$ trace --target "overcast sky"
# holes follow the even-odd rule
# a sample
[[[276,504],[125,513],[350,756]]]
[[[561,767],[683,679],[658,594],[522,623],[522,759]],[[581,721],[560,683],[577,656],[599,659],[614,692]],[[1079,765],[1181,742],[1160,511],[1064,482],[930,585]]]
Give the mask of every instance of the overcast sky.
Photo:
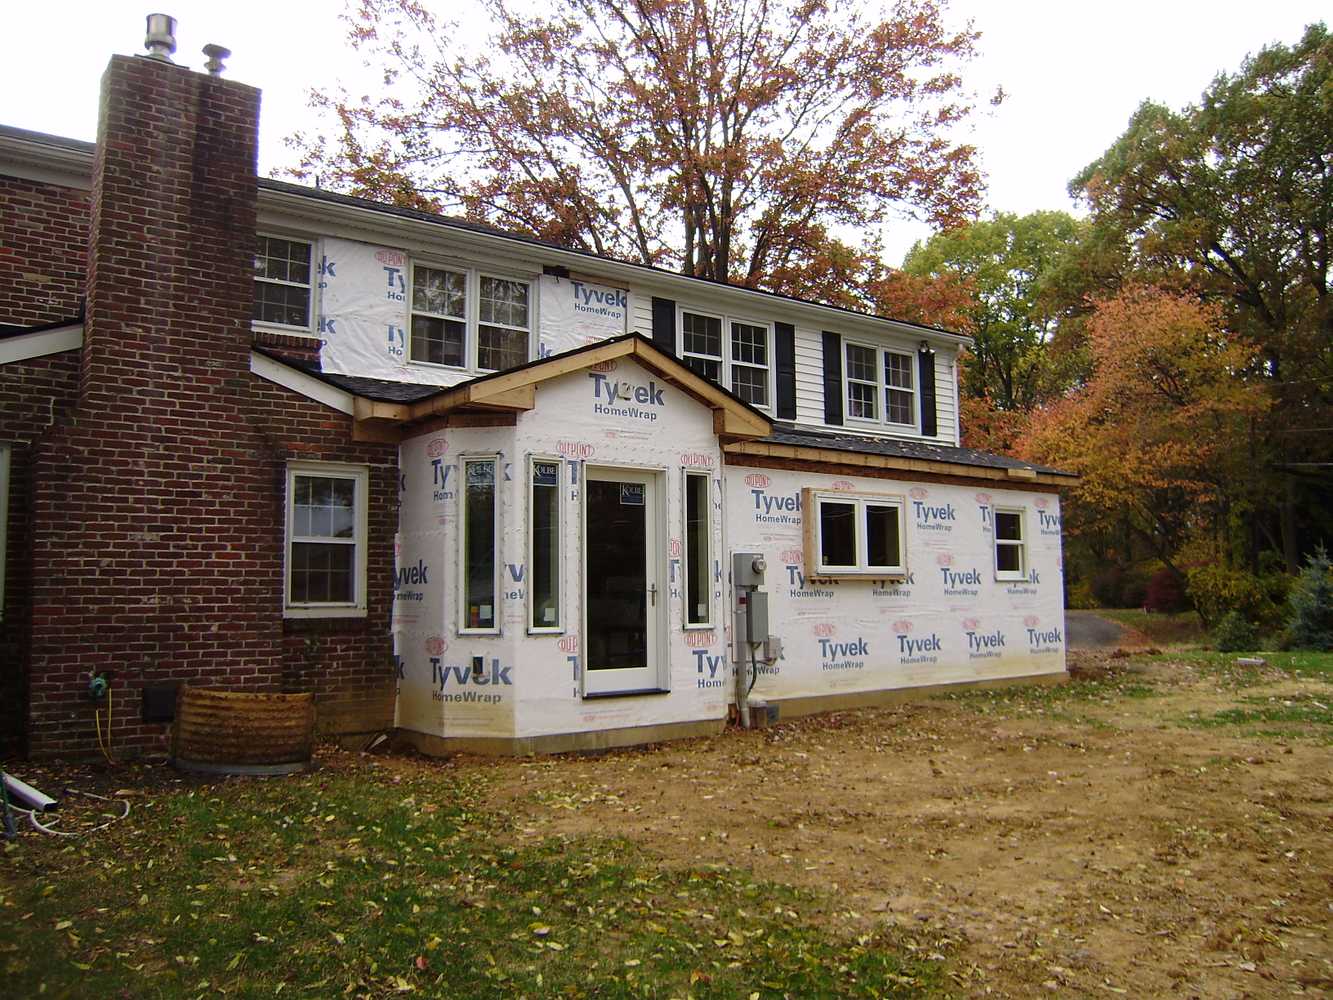
[[[983,95],[1002,84],[1009,98],[976,124],[973,140],[982,153],[991,210],[1023,213],[1043,208],[1073,209],[1065,190],[1068,180],[1118,138],[1134,109],[1146,98],[1179,107],[1196,99],[1217,72],[1237,70],[1245,55],[1275,41],[1294,44],[1306,24],[1327,18],[1327,1],[1276,0],[1185,3],[1174,0],[1123,0],[1114,4],[1077,3],[1070,0],[952,0],[948,18],[957,25],[970,17],[982,34],[979,57],[965,73],[970,84]],[[340,0],[316,2],[237,0],[169,0],[161,9],[179,19],[177,62],[202,69],[201,46],[212,42],[232,49],[227,76],[263,88],[260,165],[265,174],[292,162],[282,138],[309,123],[308,88],[344,81],[357,93],[368,79],[344,41]],[[142,53],[146,0],[91,0],[80,3],[6,3],[4,40],[0,45],[0,123],[80,139],[95,137],[98,82],[109,55]],[[924,226],[903,223],[886,232],[890,261],[896,264],[914,241],[930,233]],[[447,6],[461,12],[469,0],[448,0]]]

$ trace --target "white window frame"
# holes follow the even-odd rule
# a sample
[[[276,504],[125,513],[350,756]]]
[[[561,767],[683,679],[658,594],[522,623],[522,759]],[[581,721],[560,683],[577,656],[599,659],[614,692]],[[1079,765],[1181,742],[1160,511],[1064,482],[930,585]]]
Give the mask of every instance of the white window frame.
[[[1028,576],[1028,535],[1026,523],[1026,508],[1014,506],[993,506],[992,511],[992,529],[994,574],[996,580],[1005,582],[1026,581]],[[1004,540],[999,537],[998,518],[1000,514],[1016,515],[1018,519],[1020,538],[1016,540]],[[1000,547],[1015,548],[1019,551],[1019,570],[1000,570],[999,565],[999,551]]]
[[[284,564],[283,568],[284,616],[288,618],[314,618],[365,617],[367,613],[368,514],[369,470],[367,466],[323,462],[293,461],[287,464],[285,499]],[[355,482],[354,540],[355,552],[354,571],[354,599],[350,602],[308,603],[294,603],[291,596],[292,544],[301,541],[327,544],[327,538],[295,538],[293,528],[296,476],[349,479]]]
[[[563,527],[565,523],[565,460],[557,456],[541,454],[529,455],[526,469],[527,515],[526,541],[529,579],[527,589],[527,633],[536,635],[565,633],[566,607],[565,581],[566,547]],[[557,622],[553,625],[536,625],[533,620],[536,609],[534,602],[535,594],[534,524],[535,503],[534,492],[534,466],[539,463],[556,465],[556,506],[557,558],[556,574]]]
[[[0,442],[0,621],[4,621],[5,603],[5,584],[7,572],[7,542],[9,519],[9,501],[12,445]]]
[[[253,278],[256,286],[263,283],[287,287],[307,288],[309,293],[307,319],[304,326],[277,323],[252,317],[252,326],[268,330],[278,331],[294,336],[317,337],[316,323],[319,282],[319,242],[315,238],[279,232],[265,231],[256,233],[255,255],[259,253],[258,240],[263,239],[273,239],[306,245],[310,252],[310,280],[307,284],[260,277],[256,274]]]
[[[823,578],[850,576],[878,579],[902,577],[907,573],[906,499],[903,495],[862,493],[807,488],[803,492],[803,510],[807,512],[805,536],[805,558],[807,566],[813,567],[812,576]],[[855,563],[847,565],[827,565],[822,562],[822,509],[824,502],[853,506]],[[895,509],[898,535],[899,565],[874,565],[869,563],[867,522],[866,511],[867,507],[886,507]]]
[[[409,364],[448,370],[464,370],[469,368],[469,334],[470,316],[475,304],[472,297],[472,283],[469,270],[449,264],[412,259],[407,270],[405,341],[405,356]],[[413,319],[416,315],[448,322],[463,322],[462,365],[453,365],[417,359],[412,356],[412,336]],[[418,310],[414,308],[414,292],[417,267],[459,274],[464,278],[464,311],[462,317],[445,314]]]
[[[682,626],[685,631],[713,629],[717,623],[713,599],[713,563],[714,558],[713,529],[713,471],[685,469],[682,476],[682,500],[681,513],[682,535],[681,563],[682,567],[681,588]],[[688,503],[691,478],[704,479],[704,531],[706,580],[705,593],[707,616],[705,620],[693,622],[689,596],[689,583],[690,577]]]
[[[540,325],[538,312],[540,282],[536,275],[468,265],[452,259],[415,256],[409,262],[405,300],[405,360],[408,365],[444,371],[487,374],[495,370],[479,367],[480,292],[482,277],[525,284],[528,290],[528,318],[526,363],[537,358]],[[462,274],[465,279],[465,303],[463,361],[461,365],[442,364],[411,358],[411,320],[415,311],[412,306],[415,273],[417,266]],[[418,314],[457,321],[458,317],[423,312]],[[484,325],[519,330],[506,324],[488,323]]]
[[[458,635],[497,635],[501,633],[503,599],[501,572],[502,562],[501,540],[503,536],[501,523],[503,470],[502,460],[498,453],[461,454],[459,461],[460,476],[458,518]],[[467,622],[467,571],[467,502],[468,464],[490,462],[494,468],[492,551],[493,555],[492,589],[493,593],[493,625],[488,627],[468,627]]]
[[[921,424],[919,378],[916,367],[916,357],[912,352],[871,342],[844,338],[843,343],[842,366],[843,400],[846,420],[849,424],[907,431],[919,432]],[[875,418],[858,417],[851,415],[850,383],[870,385],[868,381],[850,378],[848,371],[847,349],[852,346],[873,351],[875,355]],[[911,393],[912,399],[912,423],[904,423],[888,420],[887,393],[889,389]],[[908,371],[912,379],[911,389],[888,385],[885,370],[885,356],[891,353],[908,359]]]
[[[738,314],[727,314],[685,305],[678,305],[676,319],[676,345],[677,357],[682,360],[693,357],[720,361],[720,386],[733,394],[738,395],[733,388],[733,365],[750,368],[764,368],[767,404],[749,404],[762,411],[771,412],[775,407],[776,375],[774,323]],[[721,321],[721,358],[684,351],[684,318],[687,313]],[[764,328],[766,340],[765,352],[768,362],[765,367],[733,360],[732,323]]]

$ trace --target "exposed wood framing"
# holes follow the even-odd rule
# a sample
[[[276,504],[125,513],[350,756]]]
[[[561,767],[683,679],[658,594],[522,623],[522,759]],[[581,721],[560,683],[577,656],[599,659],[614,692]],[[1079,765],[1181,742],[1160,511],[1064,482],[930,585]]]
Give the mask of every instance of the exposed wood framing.
[[[944,484],[997,487],[1003,482],[1012,481],[1005,470],[872,454],[847,452],[752,441],[729,443],[723,446],[724,463],[729,465],[888,479],[936,482]],[[1033,478],[1022,480],[1023,488],[1039,492],[1058,492],[1058,488],[1073,485],[1075,478],[1034,473]],[[780,449],[777,453],[768,449]]]

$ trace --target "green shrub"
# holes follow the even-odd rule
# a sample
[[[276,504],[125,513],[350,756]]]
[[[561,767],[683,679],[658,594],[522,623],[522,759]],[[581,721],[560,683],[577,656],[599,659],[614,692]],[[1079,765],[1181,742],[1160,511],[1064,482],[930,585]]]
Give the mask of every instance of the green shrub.
[[[1333,651],[1333,578],[1329,556],[1322,544],[1309,558],[1289,596],[1291,615],[1288,625],[1288,634],[1292,648],[1325,651]]]
[[[1238,611],[1233,610],[1222,616],[1213,632],[1213,639],[1217,650],[1223,652],[1249,651],[1256,648],[1258,639],[1254,626]]]
[[[1187,594],[1203,620],[1209,627],[1217,627],[1228,612],[1237,611],[1247,622],[1266,630],[1276,629],[1285,617],[1283,608],[1290,580],[1279,573],[1260,576],[1214,563],[1190,571],[1187,580]]]

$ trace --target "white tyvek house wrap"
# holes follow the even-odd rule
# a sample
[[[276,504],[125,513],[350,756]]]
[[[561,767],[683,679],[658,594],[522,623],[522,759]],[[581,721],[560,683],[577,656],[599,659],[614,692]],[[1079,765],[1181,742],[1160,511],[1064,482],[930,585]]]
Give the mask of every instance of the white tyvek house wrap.
[[[323,241],[320,274],[320,309],[321,365],[326,372],[449,387],[474,375],[464,369],[418,364],[409,362],[411,257],[402,250],[331,238]],[[626,289],[551,276],[532,278],[530,305],[540,343],[533,356],[550,356],[623,334],[629,329],[630,300]],[[475,302],[469,302],[468,342],[476,336]],[[470,284],[469,295],[476,296]]]
[[[540,356],[544,357],[565,352],[602,340],[622,335],[628,330],[630,306],[628,290],[577,280],[546,275],[542,277],[539,284],[541,305]]]
[[[1054,494],[743,468],[727,468],[727,544],[731,551],[758,551],[766,555],[771,629],[783,639],[784,658],[772,667],[761,666],[753,694],[774,700],[1063,672],[1065,663],[1059,504]],[[802,488],[899,495],[905,502],[906,579],[898,583],[855,579],[810,581],[804,573]],[[995,580],[990,513],[996,505],[1023,509],[1029,573],[1028,581],[1000,582]]]
[[[398,726],[445,737],[517,737],[591,731],[724,717],[731,689],[725,650],[725,566],[722,543],[724,493],[718,471],[722,467],[710,410],[627,358],[594,371],[579,371],[538,385],[535,410],[520,414],[516,427],[452,429],[411,439],[400,447],[403,487],[400,513],[399,580],[426,578],[422,587],[400,584],[395,601],[395,646],[401,668]],[[666,610],[660,645],[661,681],[668,694],[585,700],[581,695],[583,554],[582,481],[589,465],[657,471],[664,514],[660,541]],[[459,635],[458,477],[460,460],[466,456],[500,453],[501,635]],[[562,479],[562,633],[529,635],[527,629],[527,466],[531,456],[560,459]],[[680,565],[683,525],[683,470],[709,470],[713,505],[713,629],[683,630]],[[648,402],[625,404],[622,392],[612,399],[611,385],[647,388]],[[483,656],[484,669],[479,680],[469,670],[474,656]]]

